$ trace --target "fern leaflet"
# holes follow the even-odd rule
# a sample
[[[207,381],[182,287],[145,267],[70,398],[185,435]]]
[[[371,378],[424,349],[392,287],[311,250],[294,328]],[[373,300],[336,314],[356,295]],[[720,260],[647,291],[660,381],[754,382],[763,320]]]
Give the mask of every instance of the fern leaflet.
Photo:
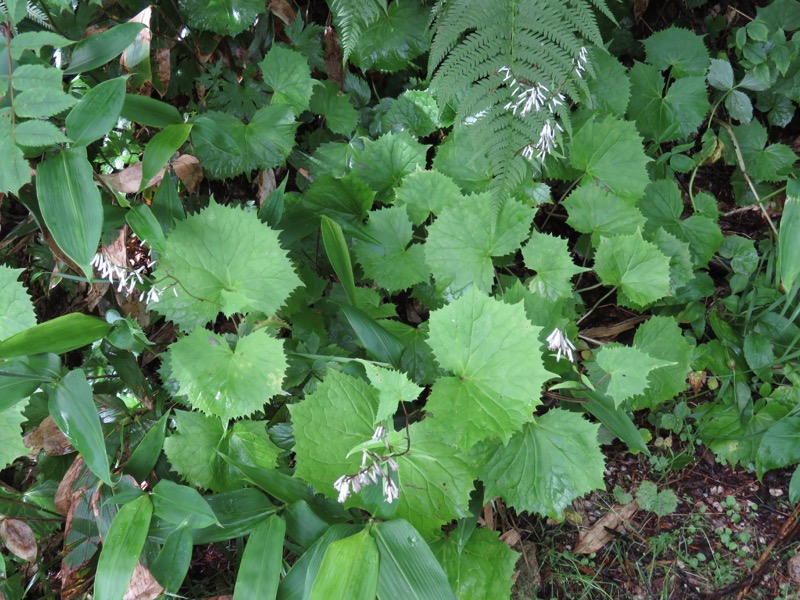
[[[364,28],[379,18],[382,13],[386,14],[387,8],[386,0],[328,0],[328,4],[331,10],[340,36],[343,52],[343,62],[346,62],[350,54],[355,47]]]

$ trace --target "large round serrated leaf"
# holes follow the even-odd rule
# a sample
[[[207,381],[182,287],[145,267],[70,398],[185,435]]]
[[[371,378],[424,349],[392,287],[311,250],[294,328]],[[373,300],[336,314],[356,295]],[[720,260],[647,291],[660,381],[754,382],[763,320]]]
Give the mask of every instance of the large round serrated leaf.
[[[314,81],[311,77],[311,72],[306,59],[301,53],[274,44],[259,65],[262,71],[264,83],[274,92],[271,101],[272,106],[284,104],[290,106],[297,115],[309,108],[309,101],[313,91]]]
[[[190,334],[171,345],[169,351],[171,375],[180,385],[179,393],[185,396],[191,405],[207,414],[217,416],[224,421],[248,415],[262,408],[270,398],[281,391],[281,385],[287,365],[281,341],[271,337],[264,330],[258,330],[238,340],[235,350],[231,349],[224,337],[199,327]]]
[[[0,341],[36,325],[36,319],[32,303],[23,285],[18,280],[24,269],[14,269],[0,265]]]
[[[479,441],[494,436],[505,441],[531,418],[534,408],[541,403],[540,394],[542,386],[552,375],[543,368],[539,337],[542,328],[533,326],[526,317],[522,304],[508,305],[473,290],[449,305],[431,314],[429,344],[440,366],[455,376],[439,379],[434,386],[426,408],[434,417],[432,427],[466,451]]]
[[[595,258],[595,271],[604,284],[618,286],[620,291],[619,298],[620,303],[644,306],[656,301],[669,294],[669,259],[653,244],[644,240],[638,230],[633,234],[601,239]]]
[[[166,241],[166,248],[154,276],[175,291],[165,291],[161,299],[149,306],[186,330],[202,326],[222,312],[227,315],[257,310],[272,316],[284,302],[293,289],[301,283],[294,271],[286,253],[280,246],[276,232],[260,222],[255,214],[231,207],[225,207],[212,202],[206,209],[179,222]]]
[[[387,11],[365,28],[350,57],[352,62],[364,70],[372,69],[382,71],[398,71],[409,66],[411,60],[428,50],[430,10],[425,6],[415,2],[394,2],[389,6]]]
[[[180,7],[182,11],[188,18],[188,24],[190,28],[208,31],[224,35],[235,36],[251,26],[260,12],[264,11],[264,3],[258,0],[180,0]]]
[[[597,440],[598,424],[591,424],[579,414],[559,409],[554,409],[528,424],[504,446],[499,446],[483,468],[480,476],[486,485],[485,498],[499,496],[518,511],[524,510],[559,519],[563,512],[576,498],[593,490],[604,487],[604,459]]]

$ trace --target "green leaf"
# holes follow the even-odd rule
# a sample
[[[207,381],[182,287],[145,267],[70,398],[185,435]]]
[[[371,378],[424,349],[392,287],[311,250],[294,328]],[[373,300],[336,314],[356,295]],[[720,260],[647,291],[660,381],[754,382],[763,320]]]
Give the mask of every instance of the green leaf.
[[[536,276],[529,282],[529,289],[551,300],[571,297],[573,292],[571,281],[574,275],[587,271],[588,269],[576,266],[570,256],[567,240],[534,231],[529,241],[522,249],[522,253],[526,267],[536,272]]]
[[[438,289],[442,290],[445,297],[456,297],[471,286],[488,293],[491,289],[494,278],[494,270],[491,257],[509,254],[517,250],[528,236],[534,210],[509,198],[498,209],[491,194],[485,193],[465,197],[459,204],[445,209],[430,228],[425,248],[426,262],[433,273]]]
[[[87,345],[105,336],[111,329],[111,325],[103,320],[80,313],[71,313],[24,330],[0,342],[0,359],[4,359],[22,356],[46,353],[61,354]]]
[[[365,140],[363,150],[357,151],[354,161],[353,171],[364,181],[378,193],[379,198],[388,197],[391,190],[398,185],[405,176],[419,168],[424,168],[426,161],[426,152],[428,147],[417,142],[406,131],[395,134],[386,134],[375,140]]]
[[[444,208],[457,206],[464,198],[458,185],[449,177],[437,171],[416,171],[403,178],[400,184],[395,190],[396,197],[394,203],[398,206],[406,206],[409,218],[414,225],[419,225],[426,221],[431,214],[439,215]]]
[[[331,219],[323,215],[321,219],[321,233],[326,254],[351,304],[356,307],[358,303],[350,254],[340,225]]]
[[[368,378],[372,386],[377,389],[379,402],[375,418],[376,424],[393,416],[397,410],[399,402],[411,402],[417,399],[423,388],[413,383],[406,374],[398,371],[381,367],[364,360],[363,364]]]
[[[444,142],[437,146],[433,165],[436,170],[453,179],[465,193],[476,193],[485,191],[493,180],[494,166],[487,156],[485,150],[474,136],[467,135],[456,130],[447,137]]]
[[[44,383],[54,383],[61,374],[61,363],[58,357],[52,354],[38,354],[6,361],[0,366],[0,411],[10,408],[33,393]]]
[[[166,592],[174,594],[179,590],[186,576],[191,561],[193,545],[192,533],[187,527],[178,527],[168,535],[159,553],[150,566],[151,573],[164,588]]]
[[[653,316],[637,329],[634,339],[634,347],[652,357],[674,363],[653,369],[648,376],[649,385],[644,395],[635,396],[629,400],[629,406],[634,409],[647,408],[651,409],[673,398],[686,389],[686,381],[691,368],[691,361],[694,347],[684,338],[676,321],[669,317]]]
[[[436,101],[428,90],[407,90],[392,102],[385,114],[381,118],[381,127],[383,131],[407,131],[418,138],[428,136],[441,126],[439,116],[441,111]]]
[[[350,223],[354,225],[359,225],[367,215],[372,206],[375,194],[366,183],[351,172],[343,177],[339,178],[329,174],[322,175],[313,181],[302,197],[304,202],[309,204],[316,213],[326,215],[340,223]]]
[[[124,466],[124,472],[133,476],[136,481],[144,481],[155,466],[162,451],[166,433],[166,426],[169,413],[167,413],[154,423],[134,449]]]
[[[694,269],[689,244],[680,240],[675,236],[669,233],[664,228],[658,228],[652,240],[659,249],[664,255],[669,257],[670,265],[670,295],[674,295],[683,287],[689,283],[694,279]]]
[[[505,441],[531,419],[533,410],[541,403],[539,391],[552,375],[543,368],[539,338],[542,328],[533,326],[526,318],[522,304],[509,305],[472,290],[443,308],[430,314],[429,344],[439,365],[453,376],[440,378],[433,387],[425,410],[434,415],[431,426],[446,440],[452,440],[465,451],[479,441],[493,436]]]
[[[127,77],[117,77],[103,82],[90,89],[77,105],[70,112],[66,119],[67,134],[76,145],[86,145],[106,135],[118,122],[126,94],[126,87]]]
[[[88,468],[107,485],[114,486],[110,473],[109,460],[106,452],[105,441],[97,408],[94,402],[92,390],[86,379],[84,372],[80,368],[69,372],[50,394],[48,406],[50,415],[69,441],[78,451],[84,459]]]
[[[574,395],[585,400],[581,405],[582,409],[593,416],[614,435],[630,447],[648,456],[652,454],[644,442],[640,432],[625,409],[617,406],[612,399],[599,392],[590,390],[584,390]]]
[[[314,81],[311,77],[311,72],[305,57],[298,52],[278,45],[273,45],[259,64],[262,74],[264,83],[273,93],[271,105],[289,105],[293,110],[296,116],[309,108],[309,102],[313,92]]]
[[[224,421],[245,416],[261,409],[272,397],[281,392],[282,381],[287,367],[282,341],[269,336],[262,328],[238,339],[233,351],[224,336],[199,328],[169,346],[168,357],[172,377],[180,384],[177,394],[185,395],[190,405],[209,415],[218,416]]]
[[[792,289],[800,274],[800,196],[788,195],[783,208],[780,224],[778,243],[778,268],[780,275],[780,280],[787,294]]]
[[[259,0],[180,0],[179,4],[182,12],[188,19],[189,28],[230,36],[235,36],[247,29],[254,23],[258,14],[264,11],[264,7]]]
[[[663,298],[669,293],[669,259],[661,253],[657,246],[643,239],[639,231],[630,235],[621,235],[611,238],[602,238],[596,252],[594,270],[605,285],[619,286],[618,299],[620,303],[644,306]]]
[[[291,107],[278,105],[262,107],[255,114],[247,126],[231,114],[220,112],[207,112],[193,120],[192,140],[197,158],[203,166],[206,175],[214,179],[225,179],[257,169],[268,169],[281,165],[294,147],[294,136],[297,125]]]
[[[214,513],[204,498],[193,488],[177,484],[168,480],[162,480],[154,486],[151,497],[155,514],[160,518],[170,523],[178,525],[184,525],[190,528],[201,528],[210,526],[214,524],[219,524]]]
[[[234,207],[227,207],[211,202],[206,209],[179,222],[167,238],[165,251],[154,273],[155,280],[165,279],[167,285],[176,291],[166,290],[158,302],[151,304],[151,308],[178,324],[184,331],[199,327],[216,318],[220,311],[228,316],[241,312],[259,311],[273,316],[289,295],[300,283],[285,252],[280,246],[276,232],[260,222],[255,213],[243,211]]]
[[[101,33],[93,35],[82,40],[73,48],[68,69],[64,70],[64,75],[71,75],[92,70],[105,64],[122,53],[137,37],[145,27],[142,23],[132,22],[126,22],[118,25]]]
[[[377,321],[355,307],[344,304],[339,304],[339,308],[355,333],[359,341],[371,356],[378,360],[395,366],[399,365],[401,353],[405,350],[403,344],[383,326]]]
[[[689,75],[705,76],[710,64],[710,59],[708,51],[701,37],[688,30],[673,26],[667,29],[657,32],[644,41],[648,62],[661,70],[671,69],[671,75],[677,78]]]
[[[520,555],[499,539],[497,532],[482,528],[474,530],[465,544],[456,536],[451,533],[445,535],[431,544],[431,549],[444,568],[451,586],[459,600],[484,600],[490,598],[498,599],[510,597],[514,567]]]
[[[53,32],[49,31],[31,31],[19,33],[11,39],[11,49],[13,58],[18,60],[23,50],[37,50],[45,46],[51,46],[54,48],[63,48],[74,44],[75,42]]]
[[[0,154],[5,158],[0,163],[0,191],[16,195],[21,187],[31,182],[31,168],[22,151],[19,147],[15,145],[14,141],[10,136],[0,139]],[[0,117],[0,121],[5,120]]]
[[[0,340],[4,340],[12,336],[36,325],[36,318],[31,300],[25,288],[19,281],[19,276],[23,273],[24,269],[13,269],[0,264]]]
[[[393,520],[386,522],[378,523],[370,529],[370,533],[377,543],[380,555],[380,563],[378,585],[378,598],[402,598],[406,600],[454,600],[455,596],[449,584],[445,573],[422,536],[408,522],[401,520]]]
[[[84,149],[76,148],[63,151],[57,155],[46,159],[38,164],[36,183],[39,205],[45,224],[50,231],[59,248],[80,267],[87,278],[92,279],[92,268],[90,264],[97,250],[103,223],[103,209],[100,193],[93,179],[93,171]]]
[[[309,107],[311,111],[324,117],[326,125],[332,132],[348,137],[356,127],[358,120],[358,112],[352,104],[349,95],[342,92],[334,82],[326,81],[324,82],[317,82],[313,89],[313,93],[309,101]]]
[[[649,182],[646,166],[649,161],[642,146],[642,139],[637,131],[634,123],[613,117],[607,117],[601,120],[587,122],[573,137],[569,145],[572,166],[607,187],[614,194],[625,200],[635,201],[639,199]],[[626,165],[623,170],[619,165]]]
[[[38,120],[27,120],[17,124],[14,130],[14,140],[18,145],[34,148],[44,148],[58,144],[65,143],[69,140],[55,125],[48,121]],[[28,170],[26,162],[26,171],[30,171]]]
[[[143,203],[132,206],[130,210],[125,214],[125,219],[131,229],[140,240],[146,240],[148,246],[160,254],[164,253],[166,245],[166,240],[162,226],[159,222],[148,205]]]
[[[78,103],[78,99],[64,92],[60,89],[36,89],[22,92],[15,97],[14,102],[14,111],[17,117],[32,118],[42,118],[51,117],[60,113],[70,108]]]
[[[590,97],[585,103],[586,108],[600,110],[602,114],[616,115],[624,118],[630,98],[631,85],[626,69],[615,56],[597,48],[589,48],[589,60],[595,74],[587,82],[590,93]]]
[[[28,400],[14,402],[11,406],[4,407],[0,412],[0,469],[4,469],[13,463],[16,459],[29,453],[30,449],[23,444],[23,439],[21,426],[28,420],[22,413],[27,408]]]
[[[611,347],[607,346],[603,347],[595,353],[596,365],[603,371],[597,373],[597,377],[594,383],[596,388],[612,398],[617,406],[627,399],[644,393],[648,386],[648,374],[655,369],[672,365],[674,361],[668,361],[655,358],[638,348],[621,346]]]
[[[418,244],[411,245],[413,234],[412,225],[403,207],[395,206],[371,212],[369,221],[363,231],[381,243],[373,243],[357,240],[355,244],[355,252],[366,276],[373,280],[376,284],[390,292],[404,290],[429,279],[429,271],[425,265],[423,246]]]
[[[253,528],[244,550],[237,575],[233,598],[235,600],[249,600],[257,598],[267,600],[276,598],[282,567],[283,544],[286,530],[286,523],[284,519],[276,515],[272,515]]]
[[[728,60],[712,58],[710,61],[710,67],[707,76],[707,80],[710,86],[722,91],[728,91],[734,88],[735,84],[735,80],[732,66]]]
[[[346,456],[352,448],[370,439],[374,431],[375,416],[378,406],[378,393],[364,381],[329,369],[326,376],[312,394],[306,396],[300,403],[289,405],[295,435],[296,475],[315,487],[315,491],[335,499],[338,495],[332,484],[342,475],[357,473],[360,469],[361,455]]]
[[[411,66],[411,61],[428,50],[430,41],[429,35],[430,9],[422,4],[414,2],[394,3],[389,5],[387,11],[381,14],[364,29],[350,56],[351,62],[363,70],[398,71]]]
[[[738,90],[733,90],[725,99],[725,106],[732,118],[744,123],[748,123],[752,120],[753,114],[753,107],[749,97],[745,93]]]
[[[152,514],[152,506],[148,496],[144,495],[122,506],[113,521],[104,540],[97,566],[94,588],[94,597],[105,600],[121,600],[127,591],[135,568],[146,540]]]
[[[126,94],[121,113],[122,117],[136,123],[147,126],[161,128],[175,124],[179,125],[183,123],[183,119],[178,111],[174,106],[150,97],[133,94]]]
[[[25,64],[14,69],[12,82],[14,89],[20,92],[26,91],[43,92],[54,91],[63,92],[62,81],[62,74],[60,70],[52,67],[39,64]]]
[[[150,139],[145,150],[142,162],[142,175],[140,191],[144,189],[150,181],[165,165],[179,148],[183,145],[192,129],[192,125],[187,124],[169,125]]]
[[[791,478],[789,488],[789,501],[795,505],[800,499],[800,465],[795,470]]]
[[[645,218],[635,205],[622,199],[602,188],[596,184],[592,183],[578,186],[562,204],[568,212],[568,224],[581,233],[591,234],[593,246],[597,246],[601,238],[634,233],[645,224]]]
[[[564,510],[577,498],[596,489],[604,487],[604,457],[600,451],[597,436],[599,425],[588,422],[579,414],[559,409],[551,409],[544,415],[525,425],[522,431],[514,435],[505,446],[498,446],[481,471],[480,476],[486,485],[485,498],[499,496],[518,511],[526,511],[554,518],[561,518]]]
[[[334,598],[345,598],[355,600],[375,600],[378,583],[379,561],[378,548],[368,529],[364,529],[359,533],[331,543],[326,550],[316,578],[310,591],[309,600],[328,600]]]

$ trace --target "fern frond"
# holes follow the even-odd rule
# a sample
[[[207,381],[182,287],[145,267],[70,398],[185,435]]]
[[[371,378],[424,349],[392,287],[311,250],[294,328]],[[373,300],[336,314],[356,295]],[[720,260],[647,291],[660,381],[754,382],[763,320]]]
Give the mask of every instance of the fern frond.
[[[386,0],[327,0],[341,41],[343,53],[343,61],[346,62],[350,54],[355,47],[364,28],[379,18],[382,13],[386,13],[387,9]]]
[[[586,44],[603,45],[592,5],[606,15],[605,0],[445,0],[437,4],[429,62],[430,88],[441,104],[457,103],[456,127],[479,140],[493,163],[496,185],[507,190],[518,184],[531,169],[524,157],[542,156],[553,150],[559,131],[569,130],[567,103],[576,101],[587,86],[581,77],[587,68]]]
[[[47,14],[38,6],[30,0],[27,0],[26,5],[27,17],[39,25],[52,31],[53,28],[49,21]]]

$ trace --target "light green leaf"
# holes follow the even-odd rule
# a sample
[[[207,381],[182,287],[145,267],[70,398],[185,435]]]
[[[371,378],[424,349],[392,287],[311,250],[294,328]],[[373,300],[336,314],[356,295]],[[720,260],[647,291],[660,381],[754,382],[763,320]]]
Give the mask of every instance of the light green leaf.
[[[51,67],[38,64],[25,64],[14,69],[12,82],[14,89],[20,92],[27,91],[43,92],[54,91],[63,92],[62,81],[62,72],[58,69]]]
[[[21,425],[29,419],[22,414],[28,403],[27,399],[16,403],[0,411],[0,469],[5,469],[18,458],[27,454],[31,451],[23,442]]]
[[[394,2],[388,6],[388,10],[382,14],[364,29],[350,56],[351,62],[363,70],[396,71],[409,67],[412,60],[429,50],[429,39],[430,9],[424,5],[414,2]]]
[[[622,346],[610,347],[606,345],[595,353],[596,365],[602,370],[594,381],[595,387],[611,397],[617,406],[627,399],[644,393],[648,388],[648,376],[651,371],[660,367],[675,366],[673,361],[662,360],[651,356],[639,348]]]
[[[293,110],[296,116],[309,108],[309,102],[313,92],[314,81],[311,77],[311,72],[305,57],[297,51],[273,44],[265,57],[259,64],[265,85],[274,92],[271,101],[271,105],[289,105]]]
[[[140,191],[144,189],[150,181],[165,165],[179,148],[183,145],[192,129],[192,125],[188,124],[169,125],[151,138],[146,147],[142,162],[142,175],[140,187]]]
[[[574,275],[589,270],[576,266],[570,256],[567,240],[534,231],[528,243],[523,247],[522,252],[526,267],[536,272],[536,276],[529,283],[530,290],[552,300],[570,297],[573,292],[571,281]]]
[[[147,495],[143,495],[135,500],[122,506],[113,521],[103,542],[95,576],[94,597],[103,600],[122,600],[129,587],[130,581],[146,540],[152,514],[152,505]]]
[[[379,559],[378,547],[366,528],[358,533],[334,542],[328,546],[310,592],[309,600],[327,600],[335,598],[345,598],[353,600],[375,600],[378,583]]]
[[[480,477],[486,485],[485,498],[499,496],[518,511],[526,511],[554,518],[561,518],[564,510],[577,498],[596,489],[604,488],[604,457],[600,451],[597,436],[599,424],[590,423],[579,414],[559,409],[551,409],[547,413],[524,426],[523,430],[514,435],[505,446],[499,445],[481,471]]]
[[[23,51],[27,49],[37,50],[45,46],[51,46],[55,48],[63,48],[75,43],[75,42],[53,32],[49,31],[31,31],[19,33],[11,39],[11,51],[13,58],[18,59]]]
[[[155,466],[161,454],[166,434],[166,429],[167,419],[172,415],[168,412],[153,424],[133,450],[129,458],[124,466],[124,472],[133,476],[136,481],[144,481],[148,476]]]
[[[321,219],[321,233],[325,252],[347,296],[348,300],[354,307],[358,306],[358,302],[353,271],[349,250],[341,227],[337,222],[323,215]]]
[[[177,124],[179,125],[183,123],[183,119],[177,109],[172,105],[150,97],[133,94],[126,94],[121,113],[121,116],[133,122],[152,127],[163,128],[169,125]]]
[[[0,340],[4,340],[31,327],[36,326],[36,318],[31,300],[25,288],[19,281],[19,276],[23,273],[23,269],[13,269],[0,264]]]
[[[338,494],[332,484],[343,475],[357,473],[360,469],[361,455],[346,456],[352,448],[370,439],[374,431],[375,416],[378,405],[378,393],[364,381],[334,370],[328,370],[327,375],[312,394],[306,396],[304,400],[296,404],[289,405],[295,435],[296,475],[315,487],[316,491],[334,499]]]
[[[661,70],[671,69],[671,76],[678,78],[689,75],[704,76],[710,64],[709,54],[702,37],[688,30],[673,26],[667,29],[657,32],[644,41],[648,62]]]
[[[641,138],[634,123],[613,117],[607,117],[601,120],[587,122],[573,137],[569,145],[572,166],[609,188],[611,192],[625,200],[635,201],[640,198],[649,181],[646,166],[649,160],[644,151]]]
[[[51,122],[42,120],[28,120],[17,123],[14,133],[14,140],[18,145],[34,148],[42,148],[51,146],[69,141],[67,137]]]
[[[541,328],[533,326],[526,318],[522,304],[508,305],[473,290],[443,308],[430,314],[429,344],[439,365],[453,376],[438,379],[433,387],[425,410],[434,415],[431,426],[447,439],[466,451],[479,441],[493,436],[505,441],[532,417],[532,410],[541,403],[540,394],[542,386],[552,375],[543,368],[539,338]]]
[[[224,207],[212,201],[206,209],[179,222],[167,238],[165,250],[154,273],[154,279],[166,281],[167,289],[159,301],[151,304],[151,308],[178,324],[184,330],[195,329],[216,318],[220,310],[228,316],[238,312],[260,311],[273,316],[289,295],[300,283],[285,252],[280,246],[276,232],[260,222],[255,213],[243,211],[234,207]]]
[[[778,267],[782,283],[787,294],[793,287],[800,274],[800,197],[792,195],[787,195],[780,223],[778,246]]]
[[[390,107],[381,118],[381,127],[383,131],[407,131],[416,137],[423,137],[429,135],[442,125],[438,116],[441,112],[435,99],[428,90],[408,90],[391,103]]]
[[[406,206],[410,219],[414,225],[418,225],[427,220],[430,214],[439,215],[444,208],[458,205],[464,198],[458,185],[449,177],[437,171],[417,171],[405,176],[395,191],[396,196],[394,203],[399,206]]]
[[[261,328],[237,340],[235,350],[231,349],[225,337],[199,327],[187,336],[170,345],[168,352],[172,377],[180,384],[178,394],[185,395],[189,404],[209,415],[218,416],[224,421],[245,416],[263,408],[264,404],[281,391],[281,385],[287,367],[282,341],[271,337]]]
[[[176,525],[184,525],[191,528],[204,528],[218,523],[215,514],[207,502],[194,488],[178,484],[165,479],[160,481],[154,486],[151,496],[154,512],[159,518]]]
[[[602,114],[611,114],[621,117],[625,115],[630,98],[630,91],[631,85],[626,69],[615,56],[596,47],[592,47],[589,51],[589,60],[595,76],[588,78],[587,84],[591,95],[585,105],[588,109],[599,109]]]
[[[594,269],[601,281],[606,285],[618,286],[620,291],[618,298],[621,303],[633,303],[642,307],[669,295],[669,259],[653,244],[644,240],[639,231],[630,235],[622,235],[611,238],[602,238],[597,250]]]
[[[370,382],[373,387],[378,390],[378,396],[379,402],[375,418],[376,424],[393,416],[397,409],[399,402],[411,402],[417,399],[423,388],[413,383],[406,374],[395,370],[377,366],[373,363],[364,360],[363,364]]]
[[[180,0],[179,4],[182,12],[188,17],[188,24],[190,28],[231,36],[237,35],[245,30],[253,24],[258,14],[264,11],[264,7],[259,0]]]
[[[652,241],[664,255],[669,257],[670,265],[670,295],[675,295],[678,290],[694,279],[694,269],[690,252],[690,248],[689,244],[680,240],[675,236],[669,233],[663,228],[657,229]]]
[[[365,233],[380,241],[380,244],[357,240],[354,249],[366,276],[373,280],[376,284],[390,292],[395,292],[409,288],[416,284],[428,280],[430,272],[425,265],[423,246],[418,244],[411,245],[413,235],[412,226],[403,207],[395,206],[371,212],[368,224],[364,229]]]
[[[66,93],[59,89],[39,89],[20,92],[14,99],[14,111],[17,117],[32,118],[42,118],[51,117],[68,109],[78,103],[78,99]]]
[[[738,90],[734,90],[725,97],[725,106],[732,118],[744,123],[748,123],[752,120],[753,114],[753,107],[750,99],[745,93]]]
[[[380,554],[380,566],[378,584],[378,598],[401,598],[405,600],[456,600],[445,573],[421,535],[408,523],[400,519],[376,524],[370,531],[378,546]]]
[[[66,119],[67,132],[71,140],[77,145],[86,145],[106,135],[118,122],[126,94],[126,87],[127,77],[120,77],[104,81],[88,91],[78,104],[71,110]]]
[[[707,80],[710,85],[718,90],[725,91],[731,90],[735,85],[735,80],[732,66],[728,60],[712,58],[710,61],[710,67],[707,76]]]
[[[623,200],[596,184],[591,183],[578,186],[568,197],[563,204],[569,215],[568,224],[581,233],[591,234],[593,245],[597,245],[602,237],[611,237],[622,234],[631,234],[645,225],[645,218],[633,203]]]
[[[16,195],[21,187],[31,182],[31,168],[22,151],[19,147],[15,145],[14,140],[9,136],[0,139],[0,155],[5,158],[0,163],[0,191]],[[0,118],[0,121],[4,121],[4,118]]]
[[[80,453],[91,472],[107,485],[112,486],[108,456],[106,452],[105,441],[97,408],[94,402],[92,389],[86,379],[84,372],[80,368],[69,372],[50,394],[48,406],[50,415],[69,441]]]
[[[338,178],[328,174],[321,175],[313,181],[302,197],[304,203],[309,204],[314,211],[322,215],[326,215],[340,223],[361,224],[372,206],[375,194],[366,183],[351,172],[342,177]]]
[[[85,148],[67,149],[54,156],[48,158],[38,164],[36,185],[39,204],[45,224],[61,250],[79,266],[88,278],[92,279],[92,268],[90,264],[97,250],[103,223],[103,209],[100,193],[93,179],[93,169],[87,158]]]
[[[491,291],[494,275],[491,257],[505,255],[515,251],[528,236],[534,210],[508,198],[498,211],[492,194],[484,193],[465,197],[459,204],[444,209],[430,229],[425,248],[426,262],[433,273],[438,289],[442,290],[446,297],[456,297],[464,290],[473,285],[478,289],[487,292]]]
[[[283,544],[286,531],[286,523],[284,519],[276,515],[271,515],[252,529],[245,547],[237,575],[233,598],[235,600],[249,600],[256,599],[271,600],[276,597],[282,568]]]
[[[164,588],[166,592],[174,594],[179,590],[185,578],[189,568],[192,556],[193,543],[191,531],[185,527],[179,527],[168,535],[159,553],[150,565],[150,572]]]
[[[485,150],[475,138],[457,130],[447,137],[444,142],[437,146],[433,165],[436,170],[453,179],[465,193],[476,193],[485,191],[493,180],[494,166],[487,156]]]
[[[314,113],[324,117],[327,127],[333,132],[341,135],[348,136],[353,132],[358,122],[358,112],[352,104],[349,95],[341,91],[336,84],[330,81],[316,82],[309,103],[310,110]]]
[[[141,23],[135,22],[127,22],[115,26],[103,32],[85,38],[76,44],[72,51],[69,66],[64,72],[65,76],[89,71],[104,65],[122,53],[128,46],[132,44],[145,26]]]
[[[499,539],[497,532],[482,528],[478,528],[473,531],[466,543],[461,548],[461,541],[451,532],[432,543],[430,547],[446,571],[451,586],[459,600],[470,600],[501,599],[510,597],[514,567],[520,555]]]
[[[766,430],[762,438],[756,454],[756,467],[759,479],[768,471],[788,466],[800,462],[800,416],[796,415],[786,416]]]
[[[428,147],[417,142],[406,131],[395,134],[386,134],[375,140],[365,140],[363,150],[357,151],[354,161],[353,171],[376,191],[380,197],[387,197],[392,188],[396,187],[405,176],[419,168],[424,168],[426,161],[426,152]]]
[[[259,108],[248,125],[228,113],[218,112],[207,112],[193,121],[192,139],[197,157],[200,161],[207,175],[215,179],[225,179],[257,169],[268,169],[281,165],[294,147],[294,136],[297,125],[291,107],[278,105]]]
[[[4,359],[28,355],[47,353],[60,354],[80,348],[104,337],[111,330],[111,325],[102,319],[75,312],[52,319],[19,332],[0,342],[0,359]]]

